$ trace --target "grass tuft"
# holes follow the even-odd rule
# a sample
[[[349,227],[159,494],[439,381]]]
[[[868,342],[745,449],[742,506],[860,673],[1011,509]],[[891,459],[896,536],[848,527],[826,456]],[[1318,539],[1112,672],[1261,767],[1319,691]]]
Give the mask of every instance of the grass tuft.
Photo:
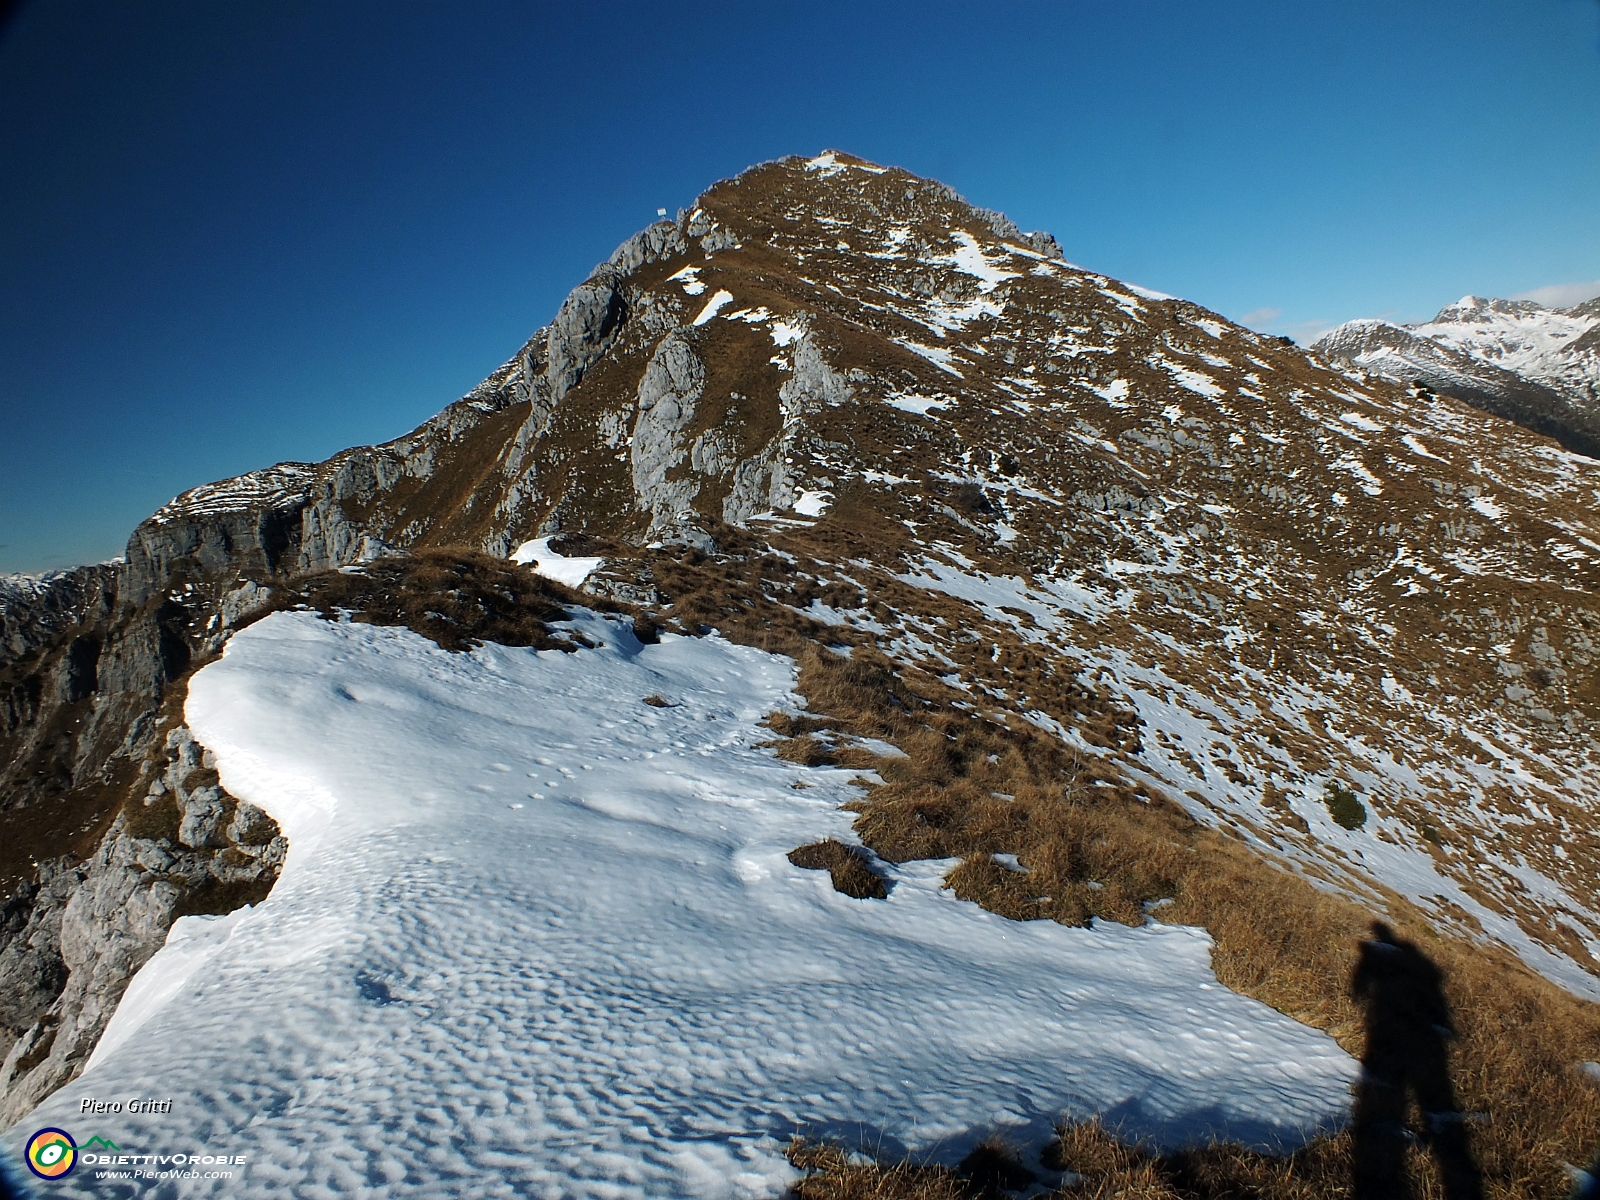
[[[778,758],[807,767],[816,767],[833,765],[836,759],[828,745],[816,738],[808,734],[784,739],[774,744],[774,753]]]
[[[889,893],[884,880],[870,869],[861,851],[832,839],[795,848],[787,856],[790,862],[801,869],[829,871],[834,890],[857,899],[885,899]]]

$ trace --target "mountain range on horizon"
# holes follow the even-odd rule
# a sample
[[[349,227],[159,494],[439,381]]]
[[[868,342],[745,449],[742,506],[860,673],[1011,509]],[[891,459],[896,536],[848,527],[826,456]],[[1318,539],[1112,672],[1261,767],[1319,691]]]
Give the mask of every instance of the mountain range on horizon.
[[[1561,309],[1525,300],[1484,299],[1470,294],[1426,322],[1403,326],[1372,318],[1346,322],[1316,339],[1312,348],[1340,367],[1427,387],[1556,439],[1568,448],[1595,458],[1600,451],[1600,297]]]
[[[1258,1154],[1312,1145],[1286,1166],[1314,1194],[1341,1194],[1363,1013],[1347,986],[1369,921],[1385,919],[1443,965],[1456,1013],[1462,1110],[1494,1114],[1473,1141],[1494,1196],[1554,1195],[1600,1133],[1585,1064],[1600,1058],[1600,517],[1600,300],[1565,309],[1468,297],[1419,327],[1350,321],[1303,350],[1173,298],[1070,265],[1058,243],[910,172],[832,151],[755,165],[626,241],[483,383],[405,437],[191,488],[137,526],[120,561],[0,583],[0,1128],[72,1125],[66,1084],[169,1093],[216,1138],[258,1157],[242,1193],[470,1194],[492,1170],[513,1190],[592,1195],[776,1195],[816,1174],[878,1168],[785,1145],[791,1133],[925,1162],[976,1188],[972,1154],[1001,1137],[1039,1188],[1093,1173],[1061,1157],[1085,1117],[1172,1151],[1212,1135]],[[142,1113],[104,1131],[123,1146],[159,1143],[163,1118]]]

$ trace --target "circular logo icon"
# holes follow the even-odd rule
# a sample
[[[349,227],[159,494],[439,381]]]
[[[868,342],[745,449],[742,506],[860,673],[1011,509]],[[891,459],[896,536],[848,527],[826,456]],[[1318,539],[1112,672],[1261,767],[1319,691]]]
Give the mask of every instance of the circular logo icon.
[[[77,1163],[77,1148],[70,1134],[59,1128],[44,1128],[35,1133],[29,1141],[26,1153],[28,1166],[35,1175],[47,1179],[57,1179],[67,1176]]]

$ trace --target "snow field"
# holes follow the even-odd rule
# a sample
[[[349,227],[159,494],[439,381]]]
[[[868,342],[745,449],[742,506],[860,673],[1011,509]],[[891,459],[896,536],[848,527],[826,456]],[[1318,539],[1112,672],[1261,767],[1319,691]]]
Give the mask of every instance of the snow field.
[[[1330,1039],[1216,983],[1203,930],[1011,923],[940,891],[945,862],[883,869],[894,883],[887,901],[854,901],[832,891],[827,874],[791,867],[786,851],[830,835],[851,842],[848,771],[797,767],[760,748],[762,715],[795,705],[792,662],[710,637],[640,646],[626,626],[583,612],[572,625],[597,647],[570,654],[498,647],[451,655],[411,632],[279,612],[242,631],[191,683],[186,714],[197,738],[216,753],[224,787],[274,814],[292,843],[283,877],[265,903],[225,919],[185,918],[136,980],[89,1072],[7,1135],[12,1143],[44,1124],[74,1129],[80,1095],[171,1095],[173,1116],[127,1115],[91,1131],[146,1153],[203,1145],[250,1157],[241,1179],[183,1182],[183,1195],[658,1197],[778,1196],[793,1176],[781,1148],[796,1131],[951,1162],[996,1128],[1037,1149],[1059,1116],[1096,1113],[1169,1144],[1218,1133],[1269,1146],[1342,1120],[1357,1067]],[[50,1194],[103,1194],[82,1170]]]

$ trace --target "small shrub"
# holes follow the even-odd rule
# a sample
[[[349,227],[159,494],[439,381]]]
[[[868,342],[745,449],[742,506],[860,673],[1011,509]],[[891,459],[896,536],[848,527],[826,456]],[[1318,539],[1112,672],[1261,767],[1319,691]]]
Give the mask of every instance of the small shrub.
[[[1357,830],[1364,826],[1368,815],[1365,807],[1359,800],[1353,790],[1345,787],[1336,781],[1330,781],[1325,792],[1324,802],[1334,822],[1347,830]]]
[[[1016,1149],[997,1137],[991,1137],[978,1145],[963,1158],[956,1168],[956,1173],[966,1181],[969,1193],[982,1197],[999,1197],[1006,1194],[1026,1191],[1036,1180],[1035,1175],[1023,1166]]]

